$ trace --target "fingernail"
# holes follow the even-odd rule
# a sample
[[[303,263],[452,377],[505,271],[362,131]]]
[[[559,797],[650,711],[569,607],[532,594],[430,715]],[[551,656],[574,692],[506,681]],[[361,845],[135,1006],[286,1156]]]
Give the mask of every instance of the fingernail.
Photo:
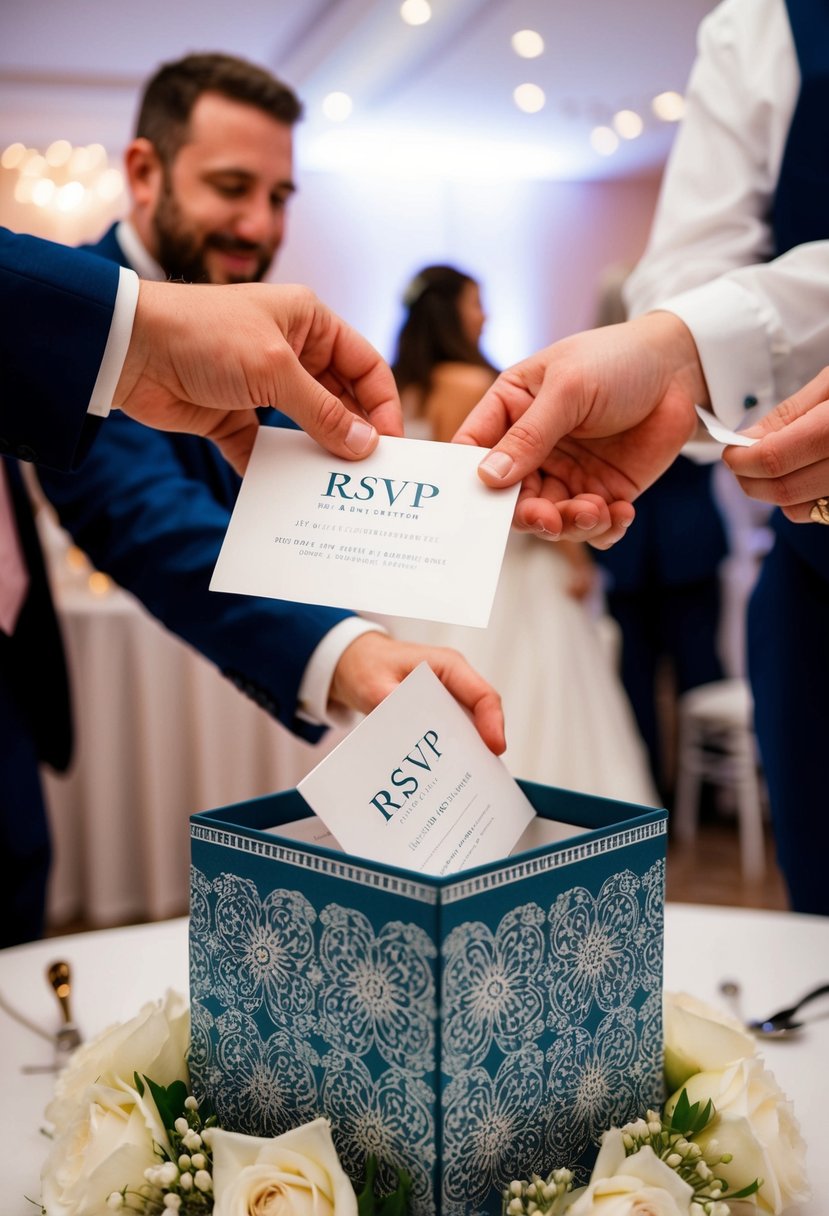
[[[345,441],[349,450],[358,455],[366,451],[374,436],[374,427],[363,419],[355,417],[350,426]]]
[[[589,514],[582,513],[575,517],[575,525],[582,530],[592,530],[596,525],[597,521],[595,517]]]
[[[560,532],[553,532],[542,526],[535,527],[535,535],[542,539],[557,540],[560,536]]]
[[[621,526],[623,529],[627,529],[633,524],[634,520],[632,519],[621,520]]]
[[[497,478],[502,479],[507,476],[514,466],[513,458],[507,453],[502,451],[493,451],[482,461],[479,467]]]

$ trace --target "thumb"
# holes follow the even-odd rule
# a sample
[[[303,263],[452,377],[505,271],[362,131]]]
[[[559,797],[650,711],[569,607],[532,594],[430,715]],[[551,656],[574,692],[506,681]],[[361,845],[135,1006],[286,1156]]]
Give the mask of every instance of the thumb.
[[[479,465],[479,477],[492,487],[514,485],[539,468],[568,428],[563,415],[550,407],[550,402],[536,399],[510,427]]]
[[[362,416],[348,409],[345,404],[295,361],[284,377],[277,400],[278,408],[290,417],[324,448],[340,458],[355,460],[366,456],[375,448],[379,438],[376,428]]]

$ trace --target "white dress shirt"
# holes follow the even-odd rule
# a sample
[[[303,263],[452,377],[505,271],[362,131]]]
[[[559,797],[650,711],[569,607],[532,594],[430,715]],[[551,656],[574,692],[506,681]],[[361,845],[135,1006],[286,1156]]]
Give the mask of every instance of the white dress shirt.
[[[749,424],[810,380],[829,362],[829,240],[803,245],[770,262],[773,240],[769,216],[801,80],[784,0],[724,0],[700,23],[697,58],[687,88],[686,112],[671,152],[646,252],[625,284],[624,295],[631,316],[658,308],[674,312],[689,326],[697,345],[715,413],[731,428]]]

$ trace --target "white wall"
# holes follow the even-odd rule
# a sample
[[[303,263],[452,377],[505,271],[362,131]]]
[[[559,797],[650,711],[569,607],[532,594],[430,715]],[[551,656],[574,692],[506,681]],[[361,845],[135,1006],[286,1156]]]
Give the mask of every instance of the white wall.
[[[366,334],[388,358],[401,317],[399,301],[406,283],[422,265],[449,261],[481,280],[489,319],[483,340],[492,360],[503,366],[566,334],[590,326],[594,321],[600,278],[608,265],[636,260],[645,242],[658,184],[654,178],[589,183],[410,181],[310,173],[299,176],[300,192],[292,206],[286,243],[273,276],[277,280],[304,282]]]
[[[299,194],[291,205],[286,242],[271,277],[277,281],[306,283],[390,358],[401,317],[399,301],[406,283],[421,266],[433,262],[452,262],[480,280],[489,317],[483,340],[492,361],[503,367],[559,337],[593,324],[600,278],[610,264],[634,261],[644,245],[658,186],[655,178],[583,182],[454,180],[305,172],[299,167]],[[0,169],[0,223],[72,244],[96,238],[125,207],[125,200],[77,213],[65,214],[14,201],[14,173]]]

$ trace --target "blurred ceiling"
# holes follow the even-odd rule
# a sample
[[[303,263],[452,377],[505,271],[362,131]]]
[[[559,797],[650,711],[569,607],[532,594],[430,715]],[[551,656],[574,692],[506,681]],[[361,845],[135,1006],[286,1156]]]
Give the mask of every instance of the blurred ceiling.
[[[58,138],[78,144],[95,140],[117,155],[129,138],[141,84],[160,63],[191,51],[220,50],[241,55],[271,68],[295,88],[305,103],[305,119],[297,131],[298,166],[341,171],[573,179],[629,176],[659,171],[669,149],[676,125],[653,116],[651,99],[666,91],[683,92],[693,58],[698,24],[714,3],[708,0],[431,0],[431,19],[420,25],[405,24],[399,0],[148,0],[132,5],[104,0],[4,0],[0,7],[0,150],[16,140],[41,149]],[[614,130],[614,114],[633,110],[644,122],[637,138],[619,138],[617,150],[603,156],[590,141],[596,127]],[[511,47],[513,33],[529,28],[542,36],[545,50],[536,58],[521,58]],[[536,112],[521,112],[514,100],[514,90],[525,83],[543,89],[544,106]],[[323,105],[331,92],[347,93],[353,105],[343,122],[326,117]]]

